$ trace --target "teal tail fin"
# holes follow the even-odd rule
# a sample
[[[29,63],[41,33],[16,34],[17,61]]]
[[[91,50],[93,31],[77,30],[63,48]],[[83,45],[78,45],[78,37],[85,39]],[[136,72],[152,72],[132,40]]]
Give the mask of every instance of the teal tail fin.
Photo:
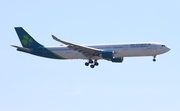
[[[16,32],[23,47],[28,48],[36,48],[42,46],[42,45],[35,41],[22,27],[15,27]]]

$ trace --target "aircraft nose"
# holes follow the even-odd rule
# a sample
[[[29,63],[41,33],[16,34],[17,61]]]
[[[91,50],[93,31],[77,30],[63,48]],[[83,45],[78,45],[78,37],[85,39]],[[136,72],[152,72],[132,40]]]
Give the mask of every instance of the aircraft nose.
[[[167,52],[171,50],[169,47],[166,47]]]

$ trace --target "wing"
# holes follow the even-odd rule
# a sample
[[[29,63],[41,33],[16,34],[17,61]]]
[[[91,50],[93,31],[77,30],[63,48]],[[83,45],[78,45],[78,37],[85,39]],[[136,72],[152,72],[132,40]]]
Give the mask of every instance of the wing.
[[[80,52],[87,57],[95,56],[99,56],[99,54],[100,54],[104,51],[102,50],[90,47],[85,46],[72,43],[65,41],[59,39],[53,35],[52,36],[53,39],[66,45],[68,45],[68,48],[71,49],[75,50],[76,51]]]

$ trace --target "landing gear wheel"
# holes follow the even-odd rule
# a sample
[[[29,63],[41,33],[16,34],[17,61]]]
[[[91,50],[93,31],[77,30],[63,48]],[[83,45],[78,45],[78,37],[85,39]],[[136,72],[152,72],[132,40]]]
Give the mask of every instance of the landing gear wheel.
[[[95,62],[94,65],[98,66],[100,64],[97,62]]]
[[[90,65],[91,68],[94,68],[94,65]]]
[[[156,56],[152,56],[154,57],[153,59],[154,63],[156,60]]]
[[[84,64],[87,66],[89,66],[89,63],[87,62]]]
[[[93,63],[93,60],[89,60],[89,63]]]
[[[94,67],[99,65],[99,64],[95,58],[94,62],[92,59],[89,59],[88,62],[85,62],[85,66],[89,66],[89,64],[91,68],[95,68]]]

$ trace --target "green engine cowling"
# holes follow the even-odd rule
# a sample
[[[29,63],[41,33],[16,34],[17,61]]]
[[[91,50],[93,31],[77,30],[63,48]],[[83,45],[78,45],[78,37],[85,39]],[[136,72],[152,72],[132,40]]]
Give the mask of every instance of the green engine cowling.
[[[118,63],[122,63],[123,61],[123,57],[121,58],[114,58],[110,60],[113,62]]]

